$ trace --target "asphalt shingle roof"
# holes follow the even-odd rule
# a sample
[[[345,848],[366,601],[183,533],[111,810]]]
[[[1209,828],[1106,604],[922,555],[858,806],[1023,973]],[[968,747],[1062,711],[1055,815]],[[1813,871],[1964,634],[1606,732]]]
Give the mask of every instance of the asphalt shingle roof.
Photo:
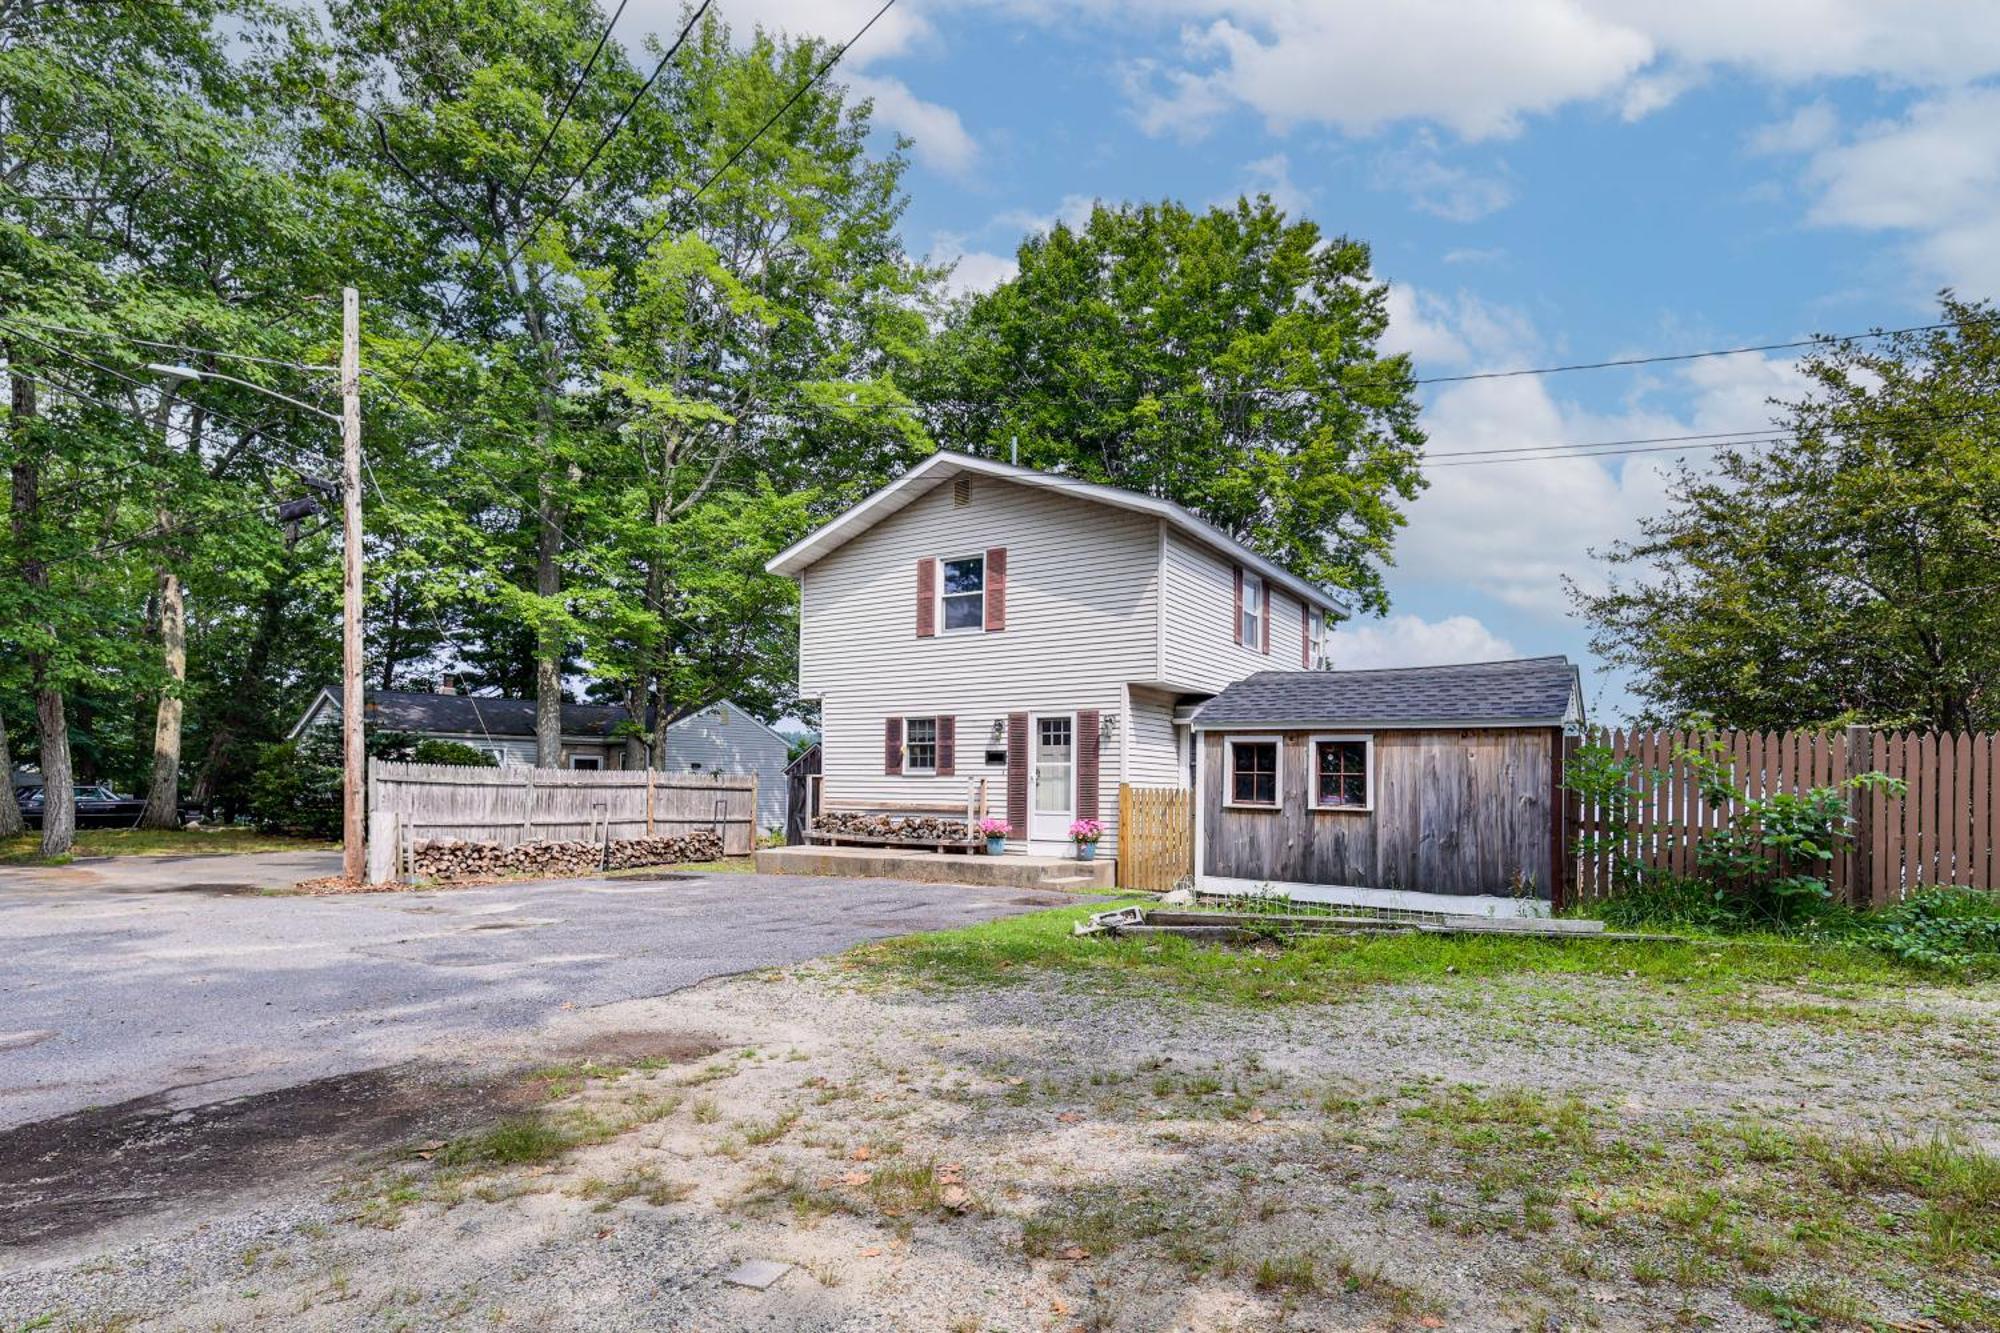
[[[407,691],[367,690],[365,698],[367,717],[374,726],[400,731],[520,737],[534,736],[535,701],[531,700]],[[612,726],[629,716],[624,706],[565,703],[560,708],[564,736],[607,737]]]
[[[1567,712],[1576,682],[1576,671],[1564,656],[1553,656],[1510,661],[1357,671],[1271,671],[1257,673],[1229,686],[1195,713],[1195,725],[1204,728],[1268,725],[1462,725],[1479,722],[1559,723]]]

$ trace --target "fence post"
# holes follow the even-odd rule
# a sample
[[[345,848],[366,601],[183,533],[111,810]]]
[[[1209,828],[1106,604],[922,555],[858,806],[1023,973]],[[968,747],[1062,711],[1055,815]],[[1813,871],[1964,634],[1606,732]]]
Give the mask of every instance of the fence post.
[[[651,840],[655,835],[654,770],[649,754],[645,769],[645,801],[646,835]]]
[[[1873,863],[1875,834],[1873,827],[1871,789],[1859,784],[1849,787],[1846,801],[1854,835],[1847,854],[1848,870],[1846,896],[1850,904],[1861,907],[1872,906]],[[1866,726],[1848,726],[1844,738],[1846,776],[1851,779],[1873,769],[1872,733]]]
[[[1118,789],[1118,845],[1117,868],[1119,885],[1128,886],[1137,882],[1137,867],[1136,862],[1140,840],[1133,835],[1131,786],[1121,782]]]

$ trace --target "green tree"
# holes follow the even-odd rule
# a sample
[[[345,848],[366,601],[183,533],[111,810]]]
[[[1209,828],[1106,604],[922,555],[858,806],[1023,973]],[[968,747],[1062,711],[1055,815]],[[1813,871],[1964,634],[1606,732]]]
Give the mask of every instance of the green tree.
[[[1574,604],[1593,627],[1592,649],[1609,662],[1629,669],[1649,721],[1674,722],[1702,712],[1731,727],[1777,729],[1846,723],[1966,730],[2000,727],[2000,386],[2000,316],[1989,304],[1963,302],[1946,293],[1940,328],[1861,344],[1828,342],[1804,364],[1814,391],[1782,408],[1786,440],[1764,448],[1721,450],[1712,472],[1682,467],[1666,514],[1643,521],[1641,537],[1607,552],[1619,576],[1603,594],[1572,588]]]
[[[1059,224],[1021,244],[1017,277],[952,309],[919,392],[939,445],[1004,459],[1016,437],[1022,463],[1171,499],[1303,576],[1353,591],[1365,607],[1387,609],[1381,571],[1407,503],[1420,489],[1418,412],[1408,359],[1377,350],[1386,325],[1385,288],[1371,277],[1367,246],[1286,216],[1263,196],[1197,213],[1176,202],[1096,207],[1080,228]]]

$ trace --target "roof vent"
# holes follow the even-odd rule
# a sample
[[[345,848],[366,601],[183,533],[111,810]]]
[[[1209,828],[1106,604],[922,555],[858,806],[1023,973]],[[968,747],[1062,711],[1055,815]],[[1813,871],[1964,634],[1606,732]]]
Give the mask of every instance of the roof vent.
[[[953,487],[953,508],[959,508],[969,507],[971,499],[971,478],[967,476],[961,476],[955,479]]]

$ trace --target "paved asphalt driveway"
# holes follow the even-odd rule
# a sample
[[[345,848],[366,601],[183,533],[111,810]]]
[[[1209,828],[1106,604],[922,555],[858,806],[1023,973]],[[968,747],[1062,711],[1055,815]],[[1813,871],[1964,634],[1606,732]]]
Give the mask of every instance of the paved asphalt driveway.
[[[56,870],[0,870],[0,1129],[142,1097],[157,1107],[192,1106],[414,1059],[532,1058],[539,1033],[556,1019],[595,1006],[671,992],[717,976],[803,960],[872,939],[975,922],[1077,900],[1045,892],[880,881],[725,873],[682,878],[573,880],[432,892],[318,897],[262,896],[253,889],[327,871],[311,857],[110,858]]]

